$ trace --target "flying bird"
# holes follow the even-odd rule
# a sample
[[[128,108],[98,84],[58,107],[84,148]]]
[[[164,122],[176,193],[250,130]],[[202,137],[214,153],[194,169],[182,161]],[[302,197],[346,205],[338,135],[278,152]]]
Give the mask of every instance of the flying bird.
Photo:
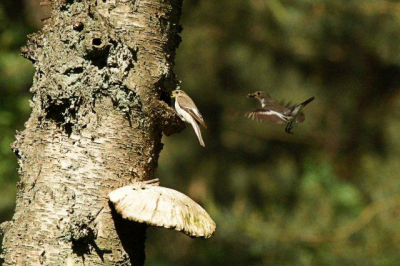
[[[203,141],[199,125],[200,124],[206,128],[207,128],[202,116],[199,111],[192,99],[182,90],[178,89],[173,91],[172,92],[172,98],[175,98],[175,108],[176,112],[181,119],[186,122],[191,124],[197,136],[201,146],[205,147],[204,141]]]
[[[279,104],[273,101],[271,97],[268,93],[260,91],[256,91],[258,92],[248,94],[248,98],[254,98],[260,101],[261,107],[245,114],[246,117],[251,119],[255,121],[266,122],[276,124],[282,124],[287,123],[285,130],[285,132],[292,134],[293,122],[302,123],[305,119],[305,115],[301,112],[304,107],[316,98],[312,97],[302,103],[292,106],[290,104],[284,105]]]

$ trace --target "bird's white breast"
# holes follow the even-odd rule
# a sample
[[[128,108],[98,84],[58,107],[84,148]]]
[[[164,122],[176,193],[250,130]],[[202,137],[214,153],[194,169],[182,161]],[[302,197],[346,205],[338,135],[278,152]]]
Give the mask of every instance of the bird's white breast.
[[[181,108],[178,102],[178,98],[176,98],[175,103],[175,108],[177,113],[183,121],[186,121],[184,115],[185,114],[187,114],[187,112]]]

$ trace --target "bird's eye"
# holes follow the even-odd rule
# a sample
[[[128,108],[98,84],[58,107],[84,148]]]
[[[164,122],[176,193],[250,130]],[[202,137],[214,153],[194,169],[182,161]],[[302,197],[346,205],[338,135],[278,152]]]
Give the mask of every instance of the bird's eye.
[[[260,95],[260,92],[257,92],[257,95]]]

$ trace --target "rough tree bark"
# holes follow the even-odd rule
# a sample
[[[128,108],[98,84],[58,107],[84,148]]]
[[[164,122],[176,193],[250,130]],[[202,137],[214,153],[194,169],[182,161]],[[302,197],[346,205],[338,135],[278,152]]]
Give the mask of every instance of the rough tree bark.
[[[52,15],[46,22],[41,32],[30,36],[27,46],[23,50],[23,55],[34,63],[36,71],[32,88],[33,98],[31,102],[32,113],[23,132],[17,134],[13,149],[19,160],[20,181],[18,185],[17,205],[13,219],[1,227],[5,231],[3,244],[5,265],[143,265],[145,258],[144,247],[146,226],[122,220],[110,207],[107,196],[109,192],[119,187],[139,181],[153,178],[162,146],[161,142],[162,132],[168,135],[183,129],[183,124],[167,104],[170,91],[176,87],[177,81],[172,71],[176,49],[180,41],[179,20],[183,0],[54,0]]]

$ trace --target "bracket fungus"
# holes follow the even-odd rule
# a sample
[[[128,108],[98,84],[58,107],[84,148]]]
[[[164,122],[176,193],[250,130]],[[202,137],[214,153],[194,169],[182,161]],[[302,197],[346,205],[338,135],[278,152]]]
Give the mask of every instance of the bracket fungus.
[[[163,187],[153,181],[147,181],[119,188],[109,193],[109,198],[118,213],[125,219],[154,226],[178,230],[192,237],[197,237],[208,238],[212,236],[216,229],[216,225],[207,212],[198,204],[184,194],[175,190]]]

